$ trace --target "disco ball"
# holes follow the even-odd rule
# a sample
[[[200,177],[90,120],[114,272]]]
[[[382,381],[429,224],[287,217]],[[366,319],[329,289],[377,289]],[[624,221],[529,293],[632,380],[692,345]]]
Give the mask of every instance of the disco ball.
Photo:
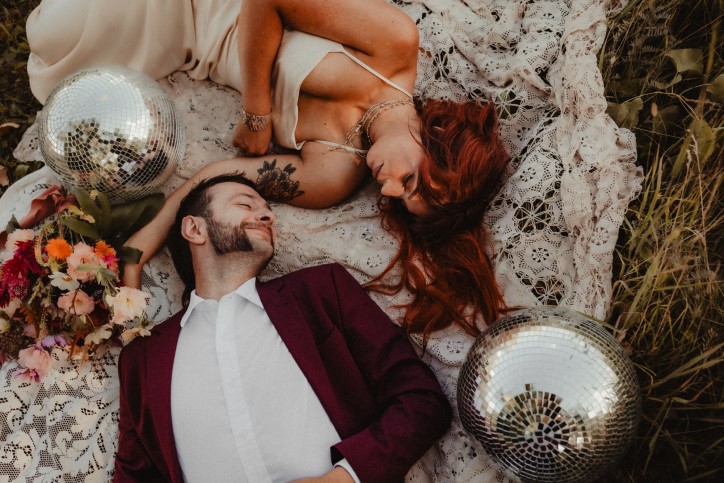
[[[172,100],[157,82],[141,72],[120,66],[85,67],[65,79],[51,92],[40,115],[38,129],[41,152],[46,163],[69,189],[80,187],[88,191],[95,189],[107,195],[112,203],[135,200],[156,192],[161,184],[174,172],[177,164],[183,157],[185,146],[184,126]]]
[[[640,413],[639,388],[633,365],[617,341],[597,323],[572,310],[552,307],[537,307],[513,312],[501,318],[474,343],[461,370],[458,382],[457,403],[463,426],[481,442],[489,454],[524,481],[560,483],[593,481],[621,457],[634,436]]]

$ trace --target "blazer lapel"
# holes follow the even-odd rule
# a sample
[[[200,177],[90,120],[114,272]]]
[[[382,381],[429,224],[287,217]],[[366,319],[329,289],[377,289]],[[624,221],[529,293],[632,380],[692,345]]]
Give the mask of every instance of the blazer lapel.
[[[313,389],[338,433],[344,432],[345,426],[340,404],[335,394],[313,336],[303,315],[283,281],[276,279],[266,283],[257,282],[257,290],[263,305],[280,336]]]
[[[148,386],[149,401],[147,401],[153,416],[156,435],[161,456],[166,463],[171,481],[182,481],[182,475],[174,441],[171,413],[171,382],[176,348],[181,328],[179,323],[184,312],[183,310],[163,323],[151,337],[155,339],[153,344],[149,344],[149,349],[146,379]]]

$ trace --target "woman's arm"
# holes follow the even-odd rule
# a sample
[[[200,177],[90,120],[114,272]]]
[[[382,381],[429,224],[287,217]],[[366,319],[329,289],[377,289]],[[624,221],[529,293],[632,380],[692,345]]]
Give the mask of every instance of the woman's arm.
[[[283,28],[280,17],[274,9],[265,8],[264,2],[246,0],[241,2],[241,8],[237,19],[238,31],[238,51],[241,76],[241,90],[244,109],[250,114],[262,116],[271,112],[271,81],[273,65],[282,37]],[[234,137],[234,144],[240,148],[244,154],[251,155],[265,154],[272,139],[273,125],[259,131],[251,131],[242,120],[238,124]]]
[[[416,72],[418,43],[418,34],[415,24],[404,12],[382,0],[256,0],[242,2],[238,20],[238,50],[242,78],[241,85],[244,107],[247,112],[257,115],[263,115],[271,111],[271,82],[273,66],[285,27],[302,31],[339,42],[351,49],[365,62],[389,78],[404,76],[412,86]],[[240,123],[234,141],[247,154],[261,154],[265,152],[271,139],[271,129],[260,131],[250,131]]]
[[[256,158],[234,158],[208,164],[189,179],[167,198],[163,206],[152,221],[129,238],[125,244],[143,251],[139,264],[124,266],[123,284],[139,289],[142,266],[165,244],[169,229],[173,224],[181,202],[194,186],[204,179],[235,172],[245,173],[246,177],[257,184],[259,193],[269,201],[282,202],[305,208],[325,208],[338,203],[352,194],[366,177],[367,169],[365,163],[355,163],[350,161],[351,154],[328,151],[325,146],[315,143],[306,143],[302,152],[304,162],[300,155],[292,154],[277,155],[272,154]]]

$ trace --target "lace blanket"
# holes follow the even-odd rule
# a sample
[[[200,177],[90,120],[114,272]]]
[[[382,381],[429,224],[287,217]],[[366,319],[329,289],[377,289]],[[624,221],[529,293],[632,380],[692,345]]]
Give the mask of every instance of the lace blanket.
[[[394,2],[416,20],[421,36],[416,94],[425,98],[485,99],[494,101],[502,114],[501,131],[512,159],[506,183],[485,218],[494,243],[488,248],[508,305],[562,304],[600,318],[605,316],[611,290],[612,253],[627,205],[638,193],[643,173],[635,165],[635,142],[631,132],[618,128],[608,116],[596,56],[604,38],[606,17],[622,9],[622,3],[614,0],[473,0],[398,0]],[[14,378],[16,363],[6,363],[0,369],[0,438],[0,481],[105,481],[112,476],[118,416],[117,350],[111,350],[91,363],[79,365],[67,360],[62,353],[54,352],[55,368],[41,383],[26,384]],[[381,228],[375,204],[378,188],[371,182],[349,201],[327,210],[304,210],[282,205],[275,206],[279,231],[277,254],[261,278],[273,277],[309,265],[338,261],[363,283],[382,270],[394,253],[395,239]],[[240,96],[232,90],[177,73],[160,82],[174,98],[185,120],[188,142],[185,161],[163,189],[167,194],[208,161],[231,157],[232,122],[240,118]],[[487,456],[478,442],[463,430],[456,410],[451,430],[407,473],[409,482],[516,481]],[[458,372],[473,339],[453,327],[432,336],[424,359],[433,369],[454,407]],[[159,322],[180,308],[180,282],[165,251],[159,253],[145,269],[142,282],[154,296],[149,314]],[[57,181],[46,167],[14,184],[0,201],[0,227],[13,215],[23,217],[33,196]],[[35,125],[29,129],[15,153],[20,160],[40,160]],[[407,299],[404,293],[394,297],[372,296],[395,319],[401,314],[392,306]]]

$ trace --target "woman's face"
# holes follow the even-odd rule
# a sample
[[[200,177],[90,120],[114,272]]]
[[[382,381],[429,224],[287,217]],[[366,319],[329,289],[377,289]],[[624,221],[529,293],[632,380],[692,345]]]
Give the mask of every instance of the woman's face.
[[[375,179],[381,186],[382,195],[402,199],[408,211],[416,215],[425,214],[428,209],[418,193],[419,179],[419,168],[424,159],[425,155],[420,143],[415,134],[403,130],[399,135],[393,135],[383,136],[372,145],[367,154],[366,161]]]

